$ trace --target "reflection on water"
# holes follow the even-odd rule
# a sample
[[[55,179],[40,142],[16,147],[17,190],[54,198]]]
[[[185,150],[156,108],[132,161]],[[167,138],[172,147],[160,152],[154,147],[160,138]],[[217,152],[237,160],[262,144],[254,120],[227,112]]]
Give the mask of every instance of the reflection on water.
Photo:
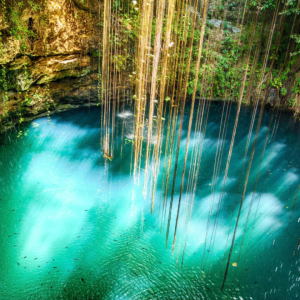
[[[201,166],[198,178],[192,216],[190,221],[183,269],[179,267],[186,234],[183,215],[180,216],[178,243],[173,254],[171,245],[165,249],[166,219],[161,228],[160,193],[156,193],[154,214],[150,213],[151,201],[143,196],[143,187],[135,185],[130,173],[132,144],[125,141],[133,136],[133,116],[131,107],[126,107],[116,116],[116,134],[114,148],[114,157],[111,162],[102,157],[100,142],[100,108],[75,110],[36,120],[18,137],[18,133],[7,133],[1,137],[1,182],[0,186],[1,242],[1,299],[179,299],[183,298],[204,299],[293,299],[298,297],[299,283],[299,252],[293,256],[299,237],[300,222],[298,201],[293,208],[299,182],[299,124],[283,113],[275,141],[267,144],[256,191],[253,192],[271,113],[266,110],[260,131],[229,269],[225,290],[220,292],[243,184],[237,190],[239,178],[244,162],[244,153],[251,116],[251,108],[242,108],[241,115],[222,205],[218,208],[226,161],[236,109],[232,108],[220,171],[215,190],[212,195],[212,182],[215,156],[218,146],[218,138],[222,105],[217,103],[211,105],[205,137]],[[187,118],[184,125],[179,160],[178,178],[175,193],[170,235],[173,238],[188,122]],[[194,140],[195,132],[191,136],[190,148],[200,140]],[[187,194],[183,194],[183,211],[186,205]],[[158,182],[162,181],[163,173],[160,171]]]

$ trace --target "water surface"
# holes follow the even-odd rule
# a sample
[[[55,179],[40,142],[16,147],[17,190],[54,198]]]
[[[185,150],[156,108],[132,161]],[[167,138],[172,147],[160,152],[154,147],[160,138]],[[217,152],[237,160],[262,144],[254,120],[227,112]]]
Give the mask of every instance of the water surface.
[[[116,119],[114,146],[114,158],[110,161],[102,157],[100,141],[101,108],[82,108],[38,119],[16,131],[8,132],[1,136],[0,178],[0,237],[1,241],[0,272],[0,299],[219,299],[296,299],[299,292],[299,252],[294,256],[300,230],[298,203],[293,207],[299,181],[299,123],[289,115],[282,113],[274,143],[270,140],[267,145],[254,198],[252,194],[272,111],[265,111],[258,139],[225,288],[221,294],[221,288],[231,240],[238,209],[243,182],[238,189],[238,183],[244,161],[244,152],[253,108],[243,107],[242,109],[225,191],[219,217],[216,221],[224,171],[235,117],[236,106],[232,106],[222,162],[215,193],[210,193],[223,103],[211,103],[205,138],[201,166],[198,179],[183,268],[180,267],[183,243],[172,252],[172,244],[188,123],[188,113],[184,120],[183,130],[168,249],[166,246],[166,223],[161,230],[160,193],[163,171],[159,174],[154,213],[151,214],[151,200],[143,195],[143,171],[141,175],[140,185],[135,184],[131,170],[132,144],[126,140],[132,138],[133,112],[129,105],[122,109]],[[244,227],[248,218],[249,223],[240,257],[238,258]],[[185,235],[180,218],[178,241],[184,241]],[[193,130],[190,143],[189,162],[193,145],[198,142]],[[243,175],[244,180],[253,141],[252,137]],[[275,134],[272,122],[270,134]],[[207,226],[208,216],[211,223]]]

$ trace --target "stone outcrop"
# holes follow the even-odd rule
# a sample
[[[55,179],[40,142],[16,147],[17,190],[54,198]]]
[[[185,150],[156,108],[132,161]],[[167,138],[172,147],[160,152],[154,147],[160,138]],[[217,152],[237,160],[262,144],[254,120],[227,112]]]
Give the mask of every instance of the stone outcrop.
[[[8,11],[0,13],[0,23],[2,35],[2,42],[0,64],[6,64],[11,62],[17,57],[23,55],[29,55],[33,57],[47,56],[63,54],[62,55],[83,53],[97,47],[99,40],[95,41],[94,37],[98,35],[99,27],[97,17],[85,10],[80,9],[72,0],[61,1],[53,0],[48,0],[45,7],[41,3],[38,9],[33,9],[28,3],[14,8],[14,17]],[[28,29],[33,32],[34,36],[28,35]],[[99,7],[102,9],[102,3]]]
[[[103,8],[103,3],[96,0],[68,0],[62,1],[48,0],[46,5],[38,1],[28,2],[24,1],[24,5],[15,5],[14,10],[14,15],[0,7],[0,73],[3,74],[3,68],[6,76],[5,87],[0,88],[0,124],[9,124],[20,115],[30,116],[54,108],[62,103],[66,103],[64,97],[74,102],[77,97],[80,104],[84,96],[95,102],[98,98],[97,83],[97,63],[95,57],[101,44],[98,14]],[[7,2],[7,8],[11,3]]]
[[[73,0],[74,4],[79,8],[83,10],[87,11],[94,14],[97,14],[99,10],[99,1],[95,0],[89,0],[85,1],[79,0]]]
[[[91,60],[90,56],[85,56],[81,57],[78,53],[71,55],[59,55],[55,56],[41,57],[34,61],[27,57],[26,55],[14,60],[9,66],[8,87],[11,90],[26,91],[33,85],[40,85],[68,77],[81,77],[86,75],[90,72]],[[26,64],[26,70],[24,67]]]

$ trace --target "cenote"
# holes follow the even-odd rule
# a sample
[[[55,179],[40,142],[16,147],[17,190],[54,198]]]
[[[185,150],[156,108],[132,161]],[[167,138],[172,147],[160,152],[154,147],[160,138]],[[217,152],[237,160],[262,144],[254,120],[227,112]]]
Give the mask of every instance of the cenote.
[[[6,132],[1,138],[1,203],[1,299],[187,299],[294,299],[298,297],[299,257],[294,255],[299,235],[299,205],[294,203],[299,183],[299,122],[291,119],[289,115],[282,112],[276,134],[276,110],[265,110],[259,133],[246,193],[229,268],[225,288],[221,291],[227,259],[243,187],[239,182],[244,161],[249,161],[250,150],[244,160],[244,154],[252,111],[251,107],[242,107],[239,126],[235,141],[224,197],[220,204],[220,196],[227,154],[223,156],[220,166],[220,172],[212,193],[212,181],[217,150],[223,142],[224,154],[228,152],[237,106],[232,103],[228,123],[227,136],[222,140],[218,139],[223,107],[228,107],[229,103],[211,102],[203,145],[202,162],[197,179],[197,186],[188,231],[185,226],[184,211],[187,207],[189,193],[183,192],[182,213],[179,218],[179,228],[175,249],[172,254],[172,247],[181,176],[176,181],[169,236],[169,244],[166,248],[166,230],[167,220],[162,217],[162,179],[165,156],[161,157],[153,211],[151,215],[151,197],[143,195],[143,169],[138,184],[132,174],[132,145],[128,140],[132,135],[134,119],[132,105],[123,103],[116,115],[113,160],[106,159],[101,151],[100,139],[101,131],[101,107],[81,108],[37,119],[22,127],[22,135],[17,131]],[[178,175],[182,172],[188,122],[188,116],[183,121],[182,140],[179,156]],[[191,168],[192,148],[201,142],[203,131],[198,135],[192,130],[187,170]],[[255,195],[253,191],[269,127],[269,136],[261,166]],[[182,266],[182,253],[186,237],[188,241]],[[166,211],[168,216],[170,201],[170,193],[166,202]],[[186,113],[192,108],[187,104]],[[249,148],[253,146],[253,136]],[[188,183],[186,179],[184,192]]]
[[[151,299],[256,300],[291,300],[299,298],[300,267],[300,114],[300,0],[293,0],[0,0],[0,300],[112,299],[145,300]]]

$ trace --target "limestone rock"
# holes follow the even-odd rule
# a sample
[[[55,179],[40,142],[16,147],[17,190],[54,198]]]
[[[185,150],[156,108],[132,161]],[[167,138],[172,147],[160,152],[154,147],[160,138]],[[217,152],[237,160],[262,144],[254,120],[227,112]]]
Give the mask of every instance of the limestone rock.
[[[50,55],[86,53],[90,48],[98,48],[98,40],[93,40],[92,37],[97,35],[98,25],[97,17],[92,15],[88,12],[77,7],[72,0],[61,1],[53,0],[48,0],[45,7],[43,3],[38,4],[39,8],[35,10],[27,3],[15,7],[15,12],[18,24],[15,24],[9,11],[6,12],[6,20],[4,25],[3,15],[0,7],[0,28],[2,33],[0,51],[0,64],[6,64],[13,61],[17,57],[21,55],[28,55],[35,57]],[[98,1],[88,1],[91,2],[92,7],[97,6],[98,13]],[[86,1],[79,1],[86,4]]]
[[[67,77],[79,77],[87,75],[90,71],[90,57],[88,56],[80,57],[80,55],[57,55],[59,56],[42,57],[35,61],[33,61],[28,58],[22,57],[16,60],[10,65],[9,69],[13,71],[8,78],[9,88],[21,91],[27,90],[34,84],[43,84],[58,80]],[[20,70],[26,64],[26,68]]]
[[[22,57],[15,59],[9,66],[9,70],[14,71],[18,70],[22,68],[26,65],[26,66],[30,66],[31,64],[31,59],[27,56],[22,56]]]
[[[269,89],[268,95],[266,101],[266,103],[271,105],[272,107],[276,104],[279,99],[278,97],[278,93],[276,88],[273,87]]]
[[[86,11],[90,12],[94,14],[98,13],[99,6],[100,4],[102,8],[102,3],[100,1],[96,0],[73,0],[74,4],[79,8]]]
[[[20,53],[20,41],[13,37],[8,37],[10,38],[7,38],[0,50],[0,65],[3,64],[5,64],[13,60],[16,56],[16,55]]]

